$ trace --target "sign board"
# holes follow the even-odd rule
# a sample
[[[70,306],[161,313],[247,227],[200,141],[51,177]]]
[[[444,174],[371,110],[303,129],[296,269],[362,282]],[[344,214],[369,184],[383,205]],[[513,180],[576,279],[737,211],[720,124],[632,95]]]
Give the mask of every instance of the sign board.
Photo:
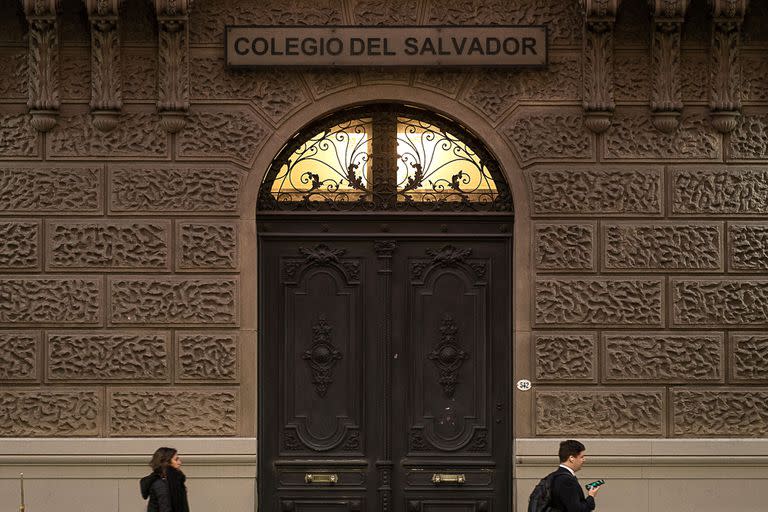
[[[351,26],[226,26],[226,58],[228,67],[310,66],[315,67],[340,66],[396,66],[401,67],[424,66],[458,67],[475,66],[493,67],[506,66],[522,67],[543,66],[547,65],[547,32],[545,26],[423,26],[374,27]]]

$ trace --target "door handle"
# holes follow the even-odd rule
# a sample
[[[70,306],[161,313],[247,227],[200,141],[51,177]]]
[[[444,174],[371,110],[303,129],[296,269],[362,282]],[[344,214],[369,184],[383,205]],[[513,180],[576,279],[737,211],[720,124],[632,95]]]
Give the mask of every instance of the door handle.
[[[454,484],[461,485],[465,483],[466,479],[464,474],[454,474],[440,473],[436,473],[432,475],[431,482],[436,485],[443,483],[450,483]]]
[[[337,474],[329,473],[305,473],[305,483],[310,484],[327,484],[332,485],[338,483],[339,479]]]

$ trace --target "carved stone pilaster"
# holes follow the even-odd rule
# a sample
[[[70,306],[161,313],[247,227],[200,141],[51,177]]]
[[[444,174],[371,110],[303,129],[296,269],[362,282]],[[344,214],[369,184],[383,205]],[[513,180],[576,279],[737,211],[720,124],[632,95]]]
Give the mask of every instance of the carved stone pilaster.
[[[186,123],[186,115],[189,109],[189,9],[193,0],[155,0],[159,29],[158,60],[158,100],[157,104],[163,128],[170,133],[175,133],[181,130]]]
[[[604,131],[610,126],[615,106],[613,94],[613,29],[620,0],[584,0],[585,22],[585,36],[583,40],[583,103],[586,126],[595,133],[600,133]]]
[[[650,104],[654,126],[662,132],[669,133],[677,129],[683,107],[680,73],[682,25],[689,0],[649,0],[653,17],[651,49],[651,58],[653,73]]]
[[[31,125],[40,132],[47,132],[56,125],[60,103],[59,90],[59,48],[57,14],[58,0],[24,0],[24,11],[29,22],[28,99],[27,105],[31,116]]]
[[[124,0],[86,0],[86,4],[91,27],[91,99],[90,104],[94,125],[103,132],[111,131],[116,127],[122,106],[122,82],[120,65],[119,6]]]
[[[713,24],[711,43],[710,89],[709,96],[710,115],[712,124],[717,130],[723,133],[730,132],[736,127],[738,118],[741,114],[740,68],[738,62],[738,56],[741,25],[749,0],[711,0]]]

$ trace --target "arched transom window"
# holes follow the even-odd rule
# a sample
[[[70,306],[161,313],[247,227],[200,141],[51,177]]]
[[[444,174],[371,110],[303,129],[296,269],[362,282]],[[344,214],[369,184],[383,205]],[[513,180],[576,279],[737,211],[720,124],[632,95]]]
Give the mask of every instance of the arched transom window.
[[[512,203],[508,187],[495,161],[484,147],[460,125],[441,116],[416,108],[388,104],[359,107],[339,112],[315,123],[293,137],[273,162],[262,185],[258,205],[260,210],[325,210],[398,211],[421,210],[448,211],[512,211]]]

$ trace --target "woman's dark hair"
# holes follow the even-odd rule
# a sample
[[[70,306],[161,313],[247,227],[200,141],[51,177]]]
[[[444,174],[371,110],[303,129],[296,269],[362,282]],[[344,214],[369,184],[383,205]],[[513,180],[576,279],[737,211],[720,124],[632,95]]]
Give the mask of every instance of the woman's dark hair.
[[[559,452],[559,458],[560,462],[564,462],[568,460],[570,456],[576,457],[585,450],[585,446],[581,442],[574,440],[565,440],[560,443]]]
[[[155,451],[149,464],[152,468],[153,472],[160,476],[165,476],[171,460],[177,453],[177,449],[166,447],[160,447]]]

